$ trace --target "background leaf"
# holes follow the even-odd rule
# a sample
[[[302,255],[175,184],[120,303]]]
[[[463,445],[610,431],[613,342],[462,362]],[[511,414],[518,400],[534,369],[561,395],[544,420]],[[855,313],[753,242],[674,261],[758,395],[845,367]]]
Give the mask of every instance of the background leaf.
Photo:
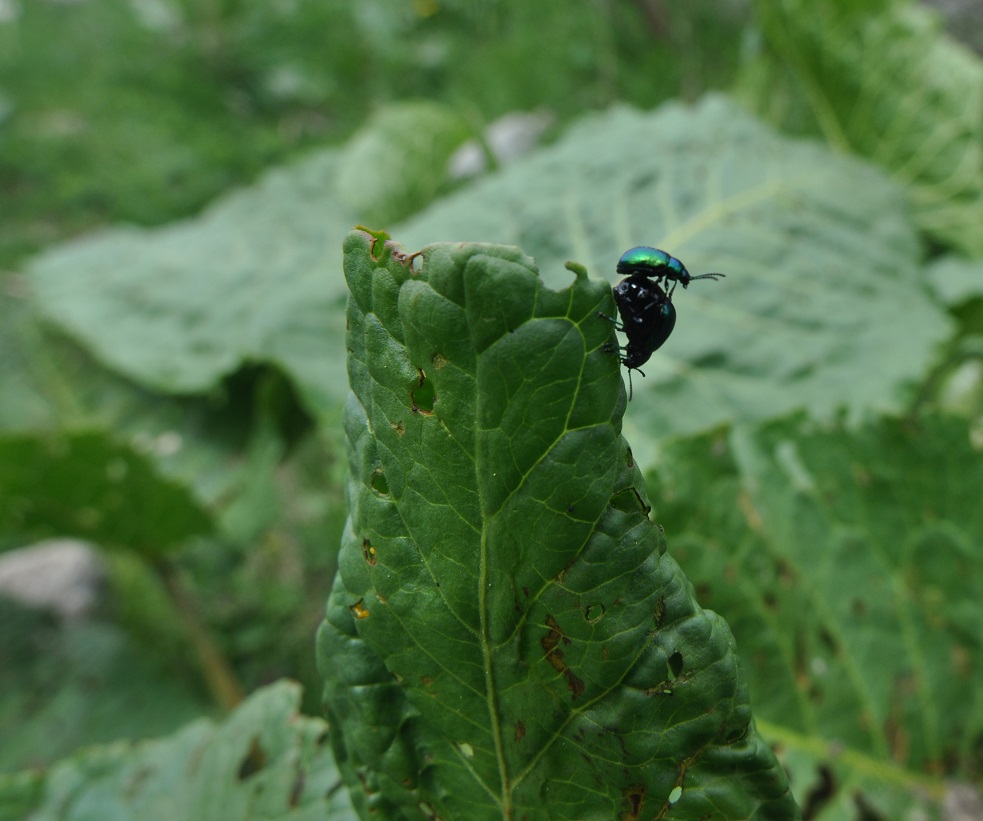
[[[618,429],[625,404],[616,359],[601,349],[611,336],[610,325],[595,314],[614,310],[610,287],[576,267],[574,283],[558,291],[544,287],[529,259],[513,248],[463,244],[431,246],[413,261],[381,237],[353,231],[347,241],[349,375],[354,393],[345,407],[350,454],[350,514],[326,620],[319,634],[319,654],[336,755],[360,813],[390,818],[614,818],[668,813],[683,820],[717,812],[725,817],[788,819],[796,815],[783,772],[753,728],[730,633],[720,618],[697,607],[685,577],[666,553],[661,530],[649,520],[638,470]]]
[[[938,258],[932,262],[928,269],[928,281],[941,302],[950,306],[957,306],[971,299],[983,296],[983,260],[969,260],[950,254]]]
[[[212,528],[211,516],[198,505],[185,486],[159,476],[150,461],[125,444],[118,443],[101,431],[56,435],[0,435],[0,530],[25,540],[70,534],[110,547],[134,550],[149,556],[172,549],[193,536],[207,534]]]
[[[844,0],[757,0],[753,5],[767,45],[778,59],[753,67],[758,76],[745,82],[746,97],[758,111],[770,113],[773,119],[790,123],[782,102],[791,99],[794,111],[806,110],[821,133],[834,147],[866,156],[890,173],[906,190],[918,226],[939,241],[973,255],[983,255],[983,136],[983,60],[942,33],[940,18],[921,4],[903,0],[867,0],[861,3]],[[794,89],[788,89],[788,78],[793,78]]]
[[[894,187],[868,167],[812,144],[781,138],[720,97],[691,108],[672,104],[651,115],[618,108],[573,128],[562,141],[439,203],[398,229],[410,249],[444,238],[513,242],[533,253],[549,279],[570,256],[596,270],[611,272],[623,249],[641,243],[662,246],[681,257],[692,272],[724,271],[726,281],[696,284],[676,300],[680,319],[671,339],[646,366],[631,424],[662,435],[699,430],[728,419],[764,419],[805,405],[821,416],[837,409],[898,408],[903,386],[923,370],[950,323],[924,292],[918,262],[921,249]],[[146,385],[173,392],[203,391],[247,360],[279,363],[295,383],[308,411],[328,422],[336,417],[345,382],[340,370],[340,278],[331,262],[330,241],[345,219],[329,194],[340,170],[334,154],[316,157],[220,204],[203,221],[150,234],[112,233],[99,240],[42,256],[30,270],[42,310],[110,366]],[[652,458],[642,436],[635,436],[637,455],[644,465]],[[118,272],[112,281],[94,290],[106,270]]]
[[[0,777],[0,815],[20,809],[30,821],[79,819],[169,821],[177,818],[270,819],[350,821],[354,817],[344,792],[337,792],[338,778],[326,744],[327,728],[322,720],[298,715],[299,687],[285,680],[258,691],[220,725],[200,719],[167,738],[138,744],[123,743],[86,750],[43,773]]]
[[[852,410],[898,407],[904,383],[923,371],[951,324],[923,290],[918,239],[905,214],[898,189],[866,165],[831,152],[816,144],[780,137],[721,97],[710,97],[693,108],[670,103],[651,115],[619,108],[574,126],[559,143],[460,193],[444,199],[394,232],[411,249],[439,239],[482,239],[517,244],[535,256],[547,279],[569,257],[613,278],[616,261],[625,249],[638,244],[657,245],[680,257],[692,273],[722,270],[726,280],[697,283],[674,299],[679,318],[673,336],[644,367],[647,378],[635,380],[635,401],[625,423],[636,455],[644,466],[650,462],[652,436],[696,431],[727,419],[767,419],[801,406],[823,416],[844,405]]]
[[[276,363],[290,374],[307,409],[314,415],[335,411],[344,393],[345,378],[340,358],[332,353],[342,349],[341,305],[344,286],[337,249],[355,217],[324,191],[332,186],[337,170],[337,152],[327,151],[269,175],[254,188],[236,193],[215,204],[203,218],[152,231],[122,227],[36,257],[28,274],[44,315],[79,341],[101,362],[143,385],[165,393],[206,392],[246,362]]]
[[[180,633],[180,623],[167,611],[156,613],[164,617],[156,627],[154,642],[140,640],[117,625],[98,617],[60,625],[46,612],[27,607],[0,596],[0,734],[5,742],[0,747],[0,772],[47,767],[85,745],[165,734],[186,721],[215,713],[215,707],[189,671],[188,646],[183,636],[163,636],[164,630]],[[5,815],[0,808],[0,818],[24,819],[26,814]],[[162,640],[172,639],[163,653]]]
[[[390,105],[378,111],[352,139],[342,153],[336,184],[338,197],[365,221],[385,225],[408,216],[428,204],[448,180],[448,162],[452,154],[470,135],[467,125],[452,108],[432,102],[417,101]]]
[[[721,613],[733,625],[758,715],[790,755],[803,757],[791,770],[798,797],[821,787],[830,806],[815,818],[841,818],[834,809],[863,803],[877,818],[920,818],[927,807],[937,816],[945,788],[941,775],[967,780],[979,778],[978,741],[983,730],[983,579],[980,572],[983,514],[976,500],[983,477],[983,455],[971,443],[966,421],[934,416],[917,423],[886,419],[851,432],[838,425],[826,429],[793,417],[755,429],[720,430],[669,445],[648,481],[678,559],[687,568],[702,602]],[[824,767],[831,782],[822,789]]]

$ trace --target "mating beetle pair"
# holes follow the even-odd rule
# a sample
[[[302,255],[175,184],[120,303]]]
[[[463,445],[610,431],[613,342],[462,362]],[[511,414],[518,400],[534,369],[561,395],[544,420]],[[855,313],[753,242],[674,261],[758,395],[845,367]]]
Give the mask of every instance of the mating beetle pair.
[[[660,249],[646,246],[639,246],[626,251],[618,262],[617,272],[627,277],[612,289],[622,322],[599,312],[599,316],[615,323],[616,330],[623,331],[627,337],[627,346],[609,345],[608,350],[624,353],[620,361],[629,369],[630,399],[631,395],[631,370],[637,370],[644,375],[640,368],[669,337],[675,325],[676,313],[671,299],[677,285],[682,284],[685,290],[691,281],[698,279],[716,279],[725,275],[721,273],[710,273],[694,276],[689,273],[681,261]],[[662,281],[673,284],[667,293],[661,285]]]

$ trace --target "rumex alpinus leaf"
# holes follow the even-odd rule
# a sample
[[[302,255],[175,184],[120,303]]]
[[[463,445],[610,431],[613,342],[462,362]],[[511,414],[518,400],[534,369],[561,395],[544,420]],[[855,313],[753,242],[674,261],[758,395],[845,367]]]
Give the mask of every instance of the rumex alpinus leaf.
[[[649,478],[675,549],[704,601],[728,618],[738,641],[757,711],[794,760],[798,798],[815,789],[822,794],[813,809],[817,818],[853,817],[859,804],[881,819],[940,818],[946,779],[974,781],[983,722],[983,634],[981,553],[983,514],[978,492],[983,480],[983,455],[964,419],[931,415],[920,421],[883,419],[852,429],[840,424],[818,425],[797,414],[759,427],[723,429],[668,444],[658,469]]]
[[[325,821],[352,821],[352,809],[343,791],[337,791],[338,775],[326,747],[327,728],[323,720],[299,715],[300,688],[294,682],[280,681],[255,693],[219,725],[200,718],[166,738],[136,743],[122,742],[83,750],[44,771],[27,771],[10,776],[0,775],[0,817],[69,821],[73,819],[98,819],[102,821],[172,821],[176,819],[222,819],[228,821],[305,821],[316,818]]]
[[[596,313],[614,310],[610,287],[574,265],[575,281],[559,291],[546,288],[529,259],[513,248],[475,244],[435,244],[413,258],[383,236],[356,231],[346,240],[350,396],[345,410],[350,462],[349,519],[318,648],[335,752],[360,814],[395,819],[596,819],[661,817],[789,819],[796,813],[784,773],[754,728],[730,630],[716,615],[700,609],[684,576],[668,554],[661,528],[649,520],[643,483],[619,427],[625,404],[617,357],[604,349],[612,327]]]

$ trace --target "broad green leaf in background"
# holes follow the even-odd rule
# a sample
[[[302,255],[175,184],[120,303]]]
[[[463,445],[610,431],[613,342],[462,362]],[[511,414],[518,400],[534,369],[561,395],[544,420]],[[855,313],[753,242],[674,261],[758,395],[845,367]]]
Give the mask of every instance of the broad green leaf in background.
[[[140,384],[165,393],[204,393],[247,361],[276,363],[291,375],[306,406],[313,415],[335,411],[347,387],[341,357],[343,330],[342,307],[344,286],[337,249],[355,217],[330,194],[338,167],[338,152],[327,151],[270,174],[257,185],[219,201],[200,218],[154,230],[120,228],[54,249],[35,259],[28,269],[29,283],[47,317],[92,352],[97,359]]]
[[[212,529],[211,516],[199,505],[185,485],[160,476],[150,459],[101,430],[88,432],[33,434],[0,434],[0,531],[8,540],[14,533],[24,542],[50,536],[74,535],[105,546],[136,551],[148,556],[158,555]]]
[[[60,625],[46,613],[0,596],[0,739],[0,773],[49,766],[85,745],[161,735],[193,719],[217,712],[214,702],[197,681],[185,636],[180,635],[164,649],[161,645],[165,629],[180,633],[180,621],[166,610],[158,615],[169,616],[156,625],[152,643],[142,636],[138,639],[119,626],[96,617]],[[0,808],[0,819],[10,818]],[[25,816],[13,815],[19,821]]]
[[[699,430],[727,419],[767,419],[802,405],[826,414],[837,406],[897,408],[902,385],[919,377],[950,324],[922,288],[917,235],[906,217],[900,191],[871,168],[814,144],[782,138],[719,96],[692,107],[669,105],[650,115],[617,108],[575,126],[563,140],[438,203],[406,224],[398,233],[411,249],[439,240],[488,240],[516,244],[533,253],[548,280],[570,258],[608,276],[623,250],[635,244],[655,244],[679,255],[694,273],[711,270],[728,273],[724,281],[697,283],[676,298],[679,319],[674,334],[638,380],[632,424],[647,436]],[[109,365],[144,385],[167,391],[204,391],[245,360],[274,361],[295,381],[308,410],[321,420],[334,420],[347,384],[341,368],[341,279],[334,247],[354,218],[334,201],[339,162],[334,153],[314,157],[218,204],[200,220],[154,232],[121,231],[49,252],[33,262],[30,281],[46,314]],[[642,436],[632,436],[643,464],[649,460]]]
[[[364,221],[384,225],[409,216],[431,201],[448,179],[447,168],[451,154],[471,135],[467,125],[452,108],[436,102],[416,101],[391,104],[379,110],[348,144],[341,155],[336,187],[339,198]]]
[[[316,545],[336,544],[344,519],[340,459],[332,457],[333,431],[310,432],[290,382],[275,367],[244,368],[201,397],[168,397],[154,394],[105,369],[70,342],[39,324],[23,287],[0,293],[0,451],[0,548],[21,546],[45,534],[85,537],[112,551],[108,558],[109,583],[104,597],[118,623],[168,666],[167,678],[185,673],[195,681],[204,675],[221,702],[230,691],[228,662],[245,688],[286,673],[318,682],[309,644],[321,614],[320,600],[335,571],[334,553]],[[0,680],[0,698],[9,699],[20,738],[49,738],[48,752],[61,754],[88,741],[112,739],[111,722],[82,722],[68,735],[65,711],[46,709],[50,703],[72,704],[79,689],[62,671],[45,678],[44,695],[17,702],[19,694],[40,692],[12,677]],[[85,693],[97,715],[102,704],[114,704],[119,681],[101,676]],[[169,711],[170,724],[118,723],[121,733],[138,738],[149,725],[158,733],[178,723]],[[305,710],[319,708],[319,687],[310,687]],[[173,590],[182,598],[197,599],[197,606],[176,607]],[[159,572],[172,579],[171,594],[161,591]],[[166,701],[152,688],[144,690],[146,700]],[[201,529],[188,528],[191,510]],[[12,675],[31,661],[10,665]],[[39,748],[16,742],[21,752]],[[165,550],[170,553],[163,565],[156,561]],[[75,447],[82,438],[96,446]],[[208,539],[186,537],[210,531]],[[213,643],[200,641],[211,632]]]
[[[926,382],[922,392],[922,399],[929,401],[937,400],[937,407],[975,419],[976,436],[983,438],[983,259],[969,260],[949,253],[932,261],[927,270],[928,282],[941,302],[951,309],[959,322],[957,333],[945,356]]]
[[[0,293],[0,432],[42,438],[51,445],[64,434],[103,434],[119,448],[131,449],[163,485],[184,485],[225,536],[250,538],[277,515],[269,487],[284,451],[285,429],[299,412],[290,382],[274,368],[244,370],[203,397],[163,397],[106,370],[68,340],[54,334],[39,321],[36,310],[24,294]],[[81,509],[98,506],[100,480],[72,486],[73,500]],[[139,483],[116,483],[115,505],[126,510],[132,501],[116,497],[133,493],[132,507],[144,504],[137,497],[147,489]],[[48,527],[62,527],[61,534],[94,537],[90,529],[79,532],[62,516]],[[118,545],[122,532],[108,533],[114,525],[108,521],[103,531]],[[17,481],[36,482],[38,477],[22,477]]]
[[[721,270],[728,277],[718,282],[698,282],[676,292],[677,323],[673,335],[644,367],[647,377],[634,379],[635,398],[625,428],[643,467],[651,458],[646,442],[657,436],[698,430],[729,419],[758,420],[804,406],[823,416],[844,405],[854,411],[874,407],[897,408],[905,383],[921,375],[951,325],[924,288],[917,235],[906,218],[900,190],[861,161],[837,155],[817,144],[780,137],[723,98],[711,97],[694,107],[667,105],[650,115],[618,108],[577,125],[557,144],[456,195],[444,199],[393,233],[412,249],[440,239],[483,239],[519,245],[532,254],[543,271],[559,271],[563,260],[574,259],[609,277],[622,251],[638,243],[659,246],[680,257],[692,273]]]
[[[715,614],[701,610],[648,512],[641,475],[619,428],[625,404],[616,358],[602,349],[613,333],[596,312],[614,310],[610,287],[574,265],[574,281],[558,291],[545,287],[530,259],[516,249],[483,244],[436,244],[413,259],[382,237],[354,231],[346,241],[345,271],[351,290],[348,313],[350,395],[345,417],[350,459],[350,515],[326,619],[319,633],[319,659],[336,756],[360,815],[397,819],[601,819],[646,817],[791,819],[797,815],[782,768],[754,728],[730,630]]]
[[[786,95],[796,98],[792,108],[804,101],[815,125],[832,146],[871,158],[905,188],[918,227],[942,242],[973,255],[983,255],[983,89],[983,60],[944,34],[936,13],[908,0],[757,0],[754,5],[764,38],[776,60],[750,64],[744,87],[753,108],[782,122],[787,115],[774,104]],[[788,78],[794,78],[794,88],[788,89]]]
[[[750,683],[756,714],[789,757],[793,787],[801,803],[816,789],[830,803],[816,819],[855,818],[858,804],[870,808],[869,817],[903,819],[938,817],[946,779],[977,780],[983,719],[983,511],[978,497],[983,483],[983,453],[971,444],[966,421],[934,416],[918,422],[883,420],[850,433],[839,425],[821,427],[794,416],[754,430],[724,429],[669,445],[648,481],[675,555],[687,569],[702,602],[724,615],[732,626]]]
[[[950,254],[934,260],[928,267],[928,281],[942,303],[951,306],[957,306],[971,299],[983,297],[983,260],[969,260]]]
[[[51,402],[45,391],[38,383],[38,375],[34,372],[46,370],[45,364],[38,354],[43,345],[41,332],[27,303],[25,282],[21,277],[3,276],[0,280],[0,431],[49,426],[52,421]]]
[[[174,821],[178,819],[221,819],[225,821],[352,821],[355,817],[340,782],[327,745],[327,726],[319,719],[298,715],[299,686],[282,680],[254,694],[220,725],[200,719],[167,738],[135,744],[122,743],[86,750],[44,771],[0,777],[0,817],[47,821]]]

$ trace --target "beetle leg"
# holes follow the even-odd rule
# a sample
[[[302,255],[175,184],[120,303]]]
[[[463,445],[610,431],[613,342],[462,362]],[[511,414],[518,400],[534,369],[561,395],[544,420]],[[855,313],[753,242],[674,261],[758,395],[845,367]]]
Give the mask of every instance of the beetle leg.
[[[609,321],[614,324],[616,331],[624,332],[625,328],[623,324],[617,319],[597,311],[596,316]]]

